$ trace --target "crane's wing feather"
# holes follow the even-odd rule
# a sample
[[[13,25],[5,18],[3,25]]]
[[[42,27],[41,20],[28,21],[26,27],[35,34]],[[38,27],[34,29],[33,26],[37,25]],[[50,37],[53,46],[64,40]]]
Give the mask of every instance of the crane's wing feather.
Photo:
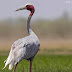
[[[18,39],[18,40],[14,42],[11,48],[8,58],[4,61],[5,63],[5,67],[4,68],[9,64],[11,64],[9,68],[10,69],[12,69],[13,66],[16,62],[16,57],[20,54],[18,54],[20,50],[18,49],[21,48],[22,48],[24,44],[23,45],[23,40],[22,39]]]
[[[36,41],[36,40],[30,37],[30,36],[28,37],[27,37],[19,39],[18,40],[14,42],[12,46],[8,57],[7,60],[4,61],[6,62],[5,65],[4,69],[9,63],[9,69],[12,69],[13,65],[14,65],[19,62],[23,59],[27,59],[28,61],[28,59],[33,57],[38,51],[39,47],[39,43],[37,42]]]

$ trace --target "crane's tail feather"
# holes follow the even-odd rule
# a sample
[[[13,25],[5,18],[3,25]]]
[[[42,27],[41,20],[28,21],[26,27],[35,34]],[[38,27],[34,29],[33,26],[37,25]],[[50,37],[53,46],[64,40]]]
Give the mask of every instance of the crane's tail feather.
[[[9,70],[10,70],[14,67],[13,66],[11,63],[9,66]]]
[[[5,64],[7,62],[7,58],[4,62]]]
[[[5,65],[3,69],[5,69],[5,68],[7,65],[6,61],[7,63],[7,59],[4,61]]]
[[[4,68],[1,70],[5,69],[5,65]]]
[[[6,66],[10,63],[8,58],[4,61],[5,65],[3,69],[5,69]]]
[[[8,57],[5,61],[4,60],[5,65],[3,69],[5,69],[6,66],[9,65],[9,69],[11,70],[13,66],[13,64],[11,62],[13,58],[12,55],[11,51],[12,52],[11,50]]]
[[[9,66],[9,70],[10,70],[14,67],[13,66],[11,63]],[[2,70],[5,69],[6,65],[7,66],[6,64]]]
[[[13,67],[13,65],[11,64],[9,64],[9,69],[10,71]],[[2,70],[5,69],[5,68],[8,64],[7,62]]]
[[[9,64],[5,64],[4,68],[3,69],[5,69],[5,67]]]

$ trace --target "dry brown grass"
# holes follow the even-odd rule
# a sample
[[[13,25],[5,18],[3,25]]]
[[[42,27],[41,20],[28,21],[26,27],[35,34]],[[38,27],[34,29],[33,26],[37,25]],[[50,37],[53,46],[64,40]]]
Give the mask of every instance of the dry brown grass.
[[[40,40],[41,44],[41,49],[53,49],[62,48],[66,48],[71,49],[72,47],[72,39],[42,39]]]
[[[41,42],[40,49],[40,50],[51,49],[61,49],[59,48],[64,49],[72,49],[72,39],[49,39],[45,38],[44,40],[44,38],[40,38],[40,44]],[[11,46],[15,40],[0,40],[0,50],[9,50]]]
[[[52,39],[44,38],[40,38],[40,43],[41,43],[39,52],[37,53],[42,54],[72,54],[72,39]],[[8,54],[9,49],[10,51],[11,46],[15,40],[18,40],[16,39],[12,39],[6,40],[8,39],[4,40],[6,39],[2,40],[4,39],[0,40],[0,55],[2,54],[1,52],[7,52],[3,54],[6,54],[7,53]]]

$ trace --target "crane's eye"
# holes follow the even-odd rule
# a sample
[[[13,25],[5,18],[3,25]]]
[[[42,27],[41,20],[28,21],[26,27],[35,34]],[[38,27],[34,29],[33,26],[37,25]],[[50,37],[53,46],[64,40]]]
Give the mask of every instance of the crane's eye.
[[[30,9],[30,5],[25,6],[28,8],[26,9]]]
[[[27,5],[26,7],[28,8],[26,9],[32,11],[33,8],[32,5]]]

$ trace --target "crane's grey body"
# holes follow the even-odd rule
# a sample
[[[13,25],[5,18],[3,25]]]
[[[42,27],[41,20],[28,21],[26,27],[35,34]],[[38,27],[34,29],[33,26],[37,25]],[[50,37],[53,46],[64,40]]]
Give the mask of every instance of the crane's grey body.
[[[9,63],[9,69],[12,69],[14,65],[15,65],[21,61],[23,59],[29,60],[33,60],[34,56],[35,56],[39,49],[40,43],[37,36],[35,34],[31,29],[30,26],[30,22],[31,16],[29,16],[28,19],[27,24],[27,28],[29,35],[29,36],[19,39],[13,43],[12,48],[11,46],[11,50],[7,59],[5,62],[6,62],[5,65],[4,69]]]

